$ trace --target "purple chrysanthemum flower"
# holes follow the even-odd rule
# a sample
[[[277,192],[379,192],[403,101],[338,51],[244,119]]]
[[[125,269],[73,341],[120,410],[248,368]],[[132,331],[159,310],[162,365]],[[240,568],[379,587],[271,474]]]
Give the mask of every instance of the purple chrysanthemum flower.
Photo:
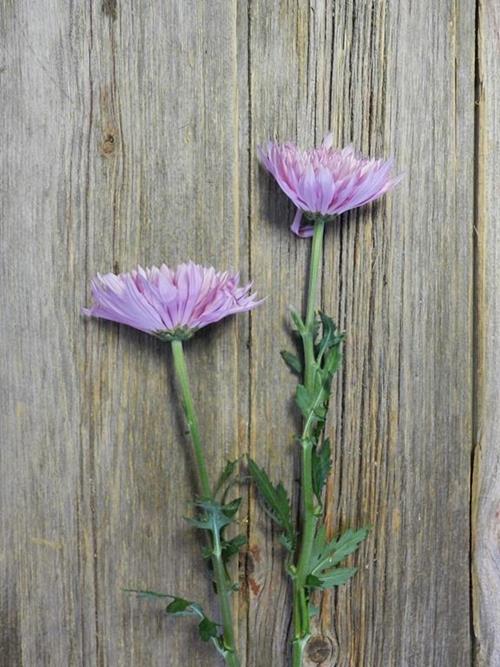
[[[154,266],[144,269],[140,267],[128,273],[99,275],[93,279],[91,285],[94,304],[88,309],[83,310],[84,314],[118,322],[157,336],[163,340],[186,339],[191,337],[196,330],[233,314],[250,310],[261,303],[251,291],[251,284],[239,287],[239,273],[217,272],[213,267],[206,267],[189,262],[180,265],[174,270],[163,264],[158,268]]]
[[[302,225],[302,216],[312,219],[320,216],[327,219],[351,209],[364,205],[380,197],[398,183],[401,178],[392,176],[393,161],[367,158],[357,153],[352,146],[341,149],[333,149],[333,136],[328,134],[319,148],[302,151],[293,143],[279,144],[271,141],[258,149],[259,158],[264,167],[273,175],[280,187],[298,208],[291,229],[297,235],[303,237],[313,236],[313,225]]]

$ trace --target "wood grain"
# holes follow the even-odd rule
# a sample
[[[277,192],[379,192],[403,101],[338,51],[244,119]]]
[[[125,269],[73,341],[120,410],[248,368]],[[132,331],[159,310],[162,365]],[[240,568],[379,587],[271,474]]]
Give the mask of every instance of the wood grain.
[[[398,190],[375,206],[352,213],[327,231],[321,304],[348,333],[345,364],[336,384],[328,432],[334,444],[334,474],[329,489],[329,526],[332,533],[347,525],[373,524],[370,539],[353,561],[361,568],[351,585],[324,597],[309,654],[311,667],[466,667],[472,660],[470,555],[475,545],[475,627],[478,666],[499,665],[498,451],[498,236],[497,229],[499,12],[493,0],[481,0],[477,6],[466,0],[365,0],[213,0],[46,2],[3,2],[0,9],[0,94],[4,104],[0,130],[2,150],[0,337],[3,363],[0,390],[2,429],[0,500],[1,555],[0,664],[8,667],[217,665],[212,649],[199,643],[192,623],[166,618],[161,606],[129,597],[121,589],[141,586],[203,601],[214,613],[214,601],[198,554],[199,538],[184,524],[194,483],[188,440],[176,396],[167,348],[136,331],[80,317],[94,273],[186,258],[240,269],[268,299],[262,309],[212,328],[186,348],[213,475],[226,460],[247,451],[288,488],[297,507],[296,415],[291,398],[295,381],[279,359],[279,349],[290,348],[287,306],[303,306],[309,243],[289,234],[293,210],[271,179],[257,166],[256,146],[271,136],[311,145],[331,129],[338,144],[353,143],[368,154],[393,155],[405,178]],[[289,663],[285,648],[290,626],[289,588],[282,571],[283,554],[252,490],[243,489],[242,529],[248,532],[249,547],[234,575],[243,582],[235,601],[244,666],[281,667]],[[475,476],[473,546],[470,539],[471,475]],[[474,103],[476,45],[480,85],[477,108]],[[473,428],[481,434],[472,471]]]
[[[476,217],[477,247],[476,277],[477,293],[475,318],[477,347],[476,388],[477,445],[475,453],[473,518],[475,518],[473,536],[474,558],[474,595],[476,647],[476,664],[482,667],[500,664],[500,455],[499,449],[500,433],[499,404],[500,396],[498,350],[500,331],[500,308],[499,285],[500,239],[498,221],[498,180],[500,172],[500,135],[498,120],[500,116],[499,67],[500,45],[500,10],[497,3],[486,1],[479,4],[478,48],[477,131],[478,136]]]
[[[471,651],[469,601],[469,488],[471,447],[471,361],[473,150],[474,11],[470,3],[429,3],[325,2],[276,4],[252,2],[250,54],[259,53],[251,62],[252,148],[269,135],[311,144],[331,129],[339,145],[351,142],[370,154],[395,155],[398,168],[407,172],[399,190],[376,206],[351,214],[327,231],[322,304],[347,332],[346,361],[338,382],[329,431],[335,445],[333,482],[329,498],[331,531],[350,525],[373,525],[372,535],[356,560],[362,571],[332,598],[325,597],[310,664],[337,665],[468,665]],[[272,182],[252,171],[252,266],[256,282],[274,287],[277,275],[284,276],[280,290],[272,293],[270,306],[276,321],[264,327],[264,312],[253,314],[259,348],[253,352],[252,446],[254,455],[271,469],[275,478],[291,479],[294,453],[292,423],[283,405],[292,390],[293,379],[265,362],[279,346],[288,345],[281,319],[287,303],[300,304],[308,244],[287,234],[292,212]],[[262,533],[260,511],[253,511],[254,539],[265,554],[260,567],[252,635],[273,624],[276,633],[249,651],[249,665],[288,665],[287,658],[275,650],[287,633],[290,615],[281,613],[288,589],[278,570],[283,554],[269,546],[269,527]],[[271,240],[265,246],[260,242],[265,229]]]
[[[246,228],[239,220],[246,207],[246,93],[238,91],[239,51],[246,57],[246,44],[237,42],[237,3],[157,2],[136,6],[131,3],[52,3],[35,8],[24,2],[3,8],[8,61],[1,79],[10,103],[2,127],[7,143],[6,199],[2,219],[7,250],[3,270],[11,289],[2,291],[4,350],[12,350],[2,386],[6,423],[2,494],[2,524],[8,545],[3,631],[8,665],[198,665],[215,660],[211,649],[198,642],[192,622],[167,619],[160,606],[131,599],[122,589],[137,587],[176,593],[205,602],[213,612],[210,588],[199,555],[199,541],[182,518],[189,513],[193,479],[189,447],[172,383],[167,348],[136,332],[104,323],[84,321],[78,313],[89,297],[88,279],[98,271],[125,270],[139,263],[177,262],[188,257],[222,267],[235,266],[247,277]],[[204,381],[193,386],[210,455],[210,468],[215,476],[224,461],[247,450],[248,319],[226,322],[188,345],[188,363]]]

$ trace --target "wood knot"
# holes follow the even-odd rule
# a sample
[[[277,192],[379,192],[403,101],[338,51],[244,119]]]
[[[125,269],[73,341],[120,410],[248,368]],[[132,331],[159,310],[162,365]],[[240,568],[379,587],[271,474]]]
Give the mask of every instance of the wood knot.
[[[313,663],[320,664],[332,658],[334,652],[332,643],[330,639],[324,636],[316,635],[311,637],[307,645],[307,649],[306,650],[308,659]]]
[[[103,140],[100,147],[101,154],[106,157],[110,156],[115,152],[116,146],[115,132],[111,130],[107,130],[104,134]]]

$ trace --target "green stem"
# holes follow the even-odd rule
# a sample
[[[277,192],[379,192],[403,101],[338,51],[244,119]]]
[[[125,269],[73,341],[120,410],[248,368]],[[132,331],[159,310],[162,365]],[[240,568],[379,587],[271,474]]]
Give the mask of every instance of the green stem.
[[[182,341],[174,339],[171,343],[175,370],[181,388],[183,408],[188,425],[193,445],[202,494],[207,499],[213,500],[213,495],[209,479],[207,467],[202,445],[198,421],[190,388],[187,368],[183,348]],[[230,599],[230,590],[222,556],[220,537],[218,530],[213,530],[213,548],[212,563],[218,599],[222,618],[224,646],[226,650],[225,661],[228,667],[240,667],[240,662],[236,650]]]
[[[212,498],[212,492],[205,459],[202,446],[198,421],[190,388],[187,368],[183,348],[182,341],[178,340],[171,341],[175,371],[181,388],[183,407],[192,441],[197,465],[201,489],[202,493],[205,498]]]
[[[293,595],[294,599],[294,627],[295,637],[293,645],[293,667],[302,667],[303,653],[310,634],[310,621],[306,583],[317,523],[312,480],[312,434],[314,426],[314,420],[307,419],[302,435],[301,487],[302,499],[302,537],[295,578]],[[306,312],[305,329],[302,337],[304,352],[304,386],[308,391],[313,392],[315,379],[314,333],[316,302],[323,251],[324,220],[317,220],[314,225],[314,231],[312,244]]]

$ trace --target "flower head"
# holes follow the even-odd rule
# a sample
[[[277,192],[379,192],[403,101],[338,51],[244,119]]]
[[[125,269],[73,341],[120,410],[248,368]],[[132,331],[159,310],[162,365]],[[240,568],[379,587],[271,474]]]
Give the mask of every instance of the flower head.
[[[303,213],[309,219],[320,217],[329,219],[348,210],[364,205],[380,197],[398,183],[401,177],[392,176],[393,161],[367,158],[357,153],[352,146],[341,149],[333,149],[333,136],[328,134],[320,147],[303,151],[292,143],[279,144],[274,142],[269,142],[258,150],[259,159],[265,168],[273,175],[280,187],[298,208],[291,230],[299,236],[306,237],[313,235],[313,225],[302,225]]]
[[[236,313],[250,310],[261,303],[251,291],[251,284],[239,287],[239,274],[219,271],[189,262],[172,269],[164,265],[144,269],[140,267],[127,273],[98,275],[91,282],[94,304],[88,309],[83,310],[84,314],[118,322],[157,336],[163,340],[184,339],[191,337],[196,330]]]

